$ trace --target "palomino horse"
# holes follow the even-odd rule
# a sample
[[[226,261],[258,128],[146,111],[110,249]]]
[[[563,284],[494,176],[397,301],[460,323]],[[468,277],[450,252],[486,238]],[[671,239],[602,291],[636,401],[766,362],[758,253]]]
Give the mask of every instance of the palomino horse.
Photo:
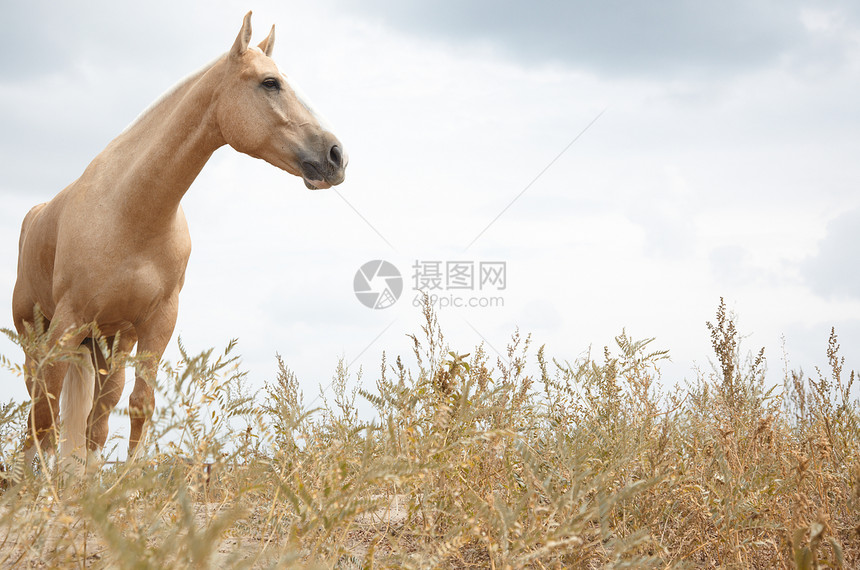
[[[13,318],[20,334],[36,319],[36,305],[51,324],[49,342],[62,348],[86,350],[89,356],[78,363],[66,359],[47,364],[36,376],[35,355],[25,354],[25,377],[32,402],[24,454],[29,466],[38,443],[52,450],[59,417],[68,433],[61,436],[61,459],[84,449],[99,451],[107,440],[109,415],[118,403],[125,383],[124,366],[107,365],[87,325],[95,322],[113,354],[127,355],[137,343],[138,354],[152,355],[137,371],[129,403],[130,424],[129,454],[137,447],[154,406],[153,380],[161,357],[174,330],[191,242],[180,201],[214,151],[225,144],[304,179],[308,189],[328,188],[344,181],[347,158],[340,142],[322,123],[271,60],[275,29],[256,47],[249,47],[251,28],[249,11],[230,51],[171,90],[106,147],[74,182],[48,202],[34,207],[24,218],[20,239],[17,281],[13,292]]]

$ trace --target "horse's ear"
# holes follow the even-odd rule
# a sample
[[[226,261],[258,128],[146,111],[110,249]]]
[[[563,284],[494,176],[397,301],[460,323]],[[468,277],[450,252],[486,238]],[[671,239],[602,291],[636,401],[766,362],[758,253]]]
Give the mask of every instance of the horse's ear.
[[[271,57],[272,52],[274,43],[275,35],[275,26],[273,25],[269,34],[267,38],[260,43],[258,47],[264,52],[266,56]]]
[[[252,12],[249,11],[244,18],[242,27],[231,49],[230,54],[232,57],[241,56],[246,51],[249,45],[251,37],[251,18]]]

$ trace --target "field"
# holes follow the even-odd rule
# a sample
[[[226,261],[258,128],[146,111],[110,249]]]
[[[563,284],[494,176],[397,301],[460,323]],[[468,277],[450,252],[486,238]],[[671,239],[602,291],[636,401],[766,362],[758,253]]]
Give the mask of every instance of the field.
[[[414,337],[414,354],[383,358],[378,371],[350,378],[342,362],[336,370],[332,397],[315,410],[306,408],[295,377],[283,362],[278,376],[258,393],[251,394],[230,347],[222,354],[187,355],[158,375],[162,404],[151,427],[147,455],[121,464],[92,467],[85,481],[44,468],[22,475],[14,456],[24,430],[27,407],[11,401],[0,409],[0,442],[5,480],[24,476],[0,495],[0,566],[14,568],[466,568],[860,568],[860,404],[851,396],[856,374],[844,370],[836,333],[830,336],[824,368],[810,374],[786,369],[782,386],[766,386],[764,350],[742,355],[734,319],[721,301],[708,328],[713,343],[712,370],[700,371],[696,380],[679,386],[659,378],[659,366],[668,353],[654,348],[657,341],[617,337],[615,346],[575,362],[556,361],[518,332],[513,333],[505,358],[492,362],[482,347],[448,347],[433,311],[425,305],[423,330]],[[375,411],[375,421],[359,419],[357,399],[368,401]],[[38,343],[43,336],[35,331],[25,339],[12,335],[18,343]],[[71,357],[45,348],[43,360]],[[9,356],[1,364],[21,372]]]

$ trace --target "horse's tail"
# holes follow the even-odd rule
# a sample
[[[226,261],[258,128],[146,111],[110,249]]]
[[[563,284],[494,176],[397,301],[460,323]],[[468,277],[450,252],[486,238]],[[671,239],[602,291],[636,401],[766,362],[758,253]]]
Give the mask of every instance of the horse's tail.
[[[60,399],[60,465],[64,467],[70,466],[76,470],[83,465],[86,459],[86,435],[87,423],[93,404],[96,374],[89,350],[81,360],[71,364],[65,377]]]

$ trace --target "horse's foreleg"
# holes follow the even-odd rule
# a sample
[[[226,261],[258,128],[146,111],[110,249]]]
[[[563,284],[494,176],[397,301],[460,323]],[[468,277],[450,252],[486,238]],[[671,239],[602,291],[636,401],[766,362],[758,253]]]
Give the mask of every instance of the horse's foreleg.
[[[134,387],[129,399],[130,432],[129,441],[129,455],[130,457],[143,437],[145,425],[149,420],[153,413],[155,402],[153,385],[155,381],[159,362],[174,330],[178,309],[178,302],[175,298],[170,302],[166,303],[154,318],[141,325],[135,327],[139,339],[137,353],[146,357],[137,367]]]
[[[24,457],[31,458],[35,455],[34,444],[38,441],[41,447],[53,450],[56,443],[56,429],[60,408],[60,399],[64,379],[71,363],[68,359],[62,358],[51,360],[38,361],[31,355],[26,355],[25,374],[26,382],[32,401],[28,424],[28,431],[24,446],[27,453]],[[76,331],[77,323],[59,307],[53,318],[54,329],[48,340],[48,348],[58,347],[62,350],[72,348],[77,348],[87,333],[83,331]]]
[[[38,363],[30,356],[30,354],[25,351],[25,362],[24,369],[25,383],[29,394],[31,398],[31,407],[30,414],[28,418],[28,431],[24,434],[23,443],[25,467],[30,468],[36,455],[38,446],[34,445],[34,411],[36,399],[45,392],[41,382],[37,381],[36,376]]]
[[[97,374],[93,405],[88,421],[87,446],[90,451],[98,452],[104,447],[109,433],[109,417],[121,398],[125,383],[125,360],[138,339],[132,330],[119,335],[119,343],[115,343],[115,337],[108,337],[107,342],[108,355],[104,355],[95,341],[89,341]],[[112,354],[113,358],[108,362],[107,357]]]

